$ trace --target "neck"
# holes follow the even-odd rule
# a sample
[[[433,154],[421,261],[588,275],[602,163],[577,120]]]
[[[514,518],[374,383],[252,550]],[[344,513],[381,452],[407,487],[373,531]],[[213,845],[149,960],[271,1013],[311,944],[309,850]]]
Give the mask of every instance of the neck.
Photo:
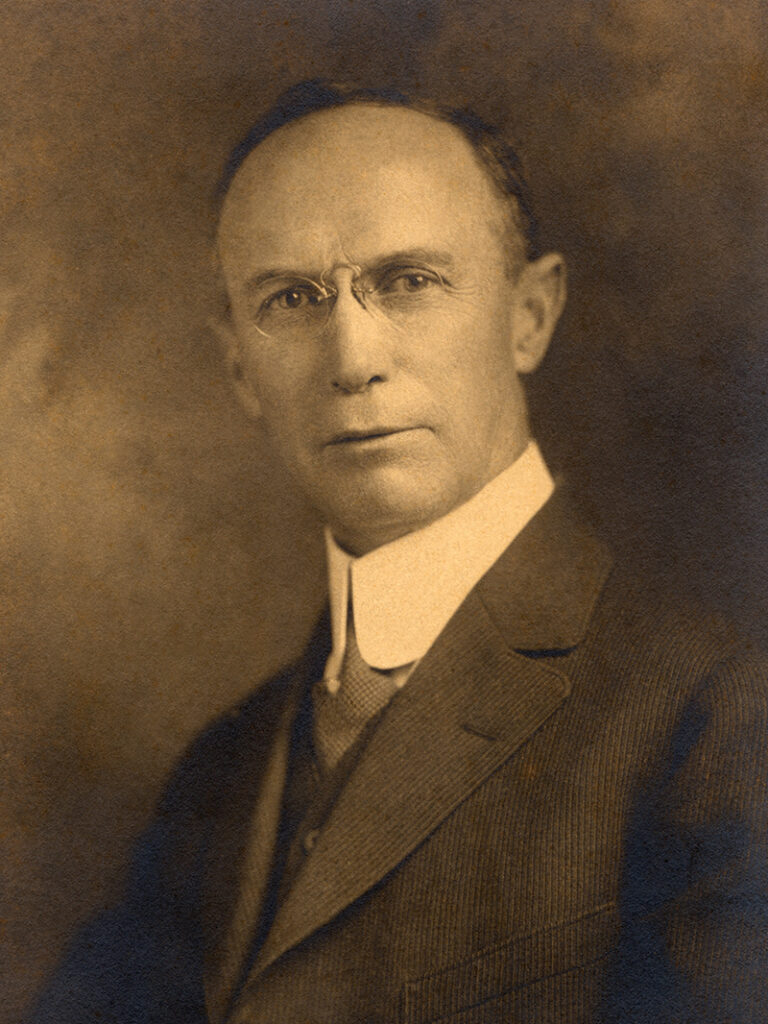
[[[378,548],[395,541],[404,536],[424,529],[453,512],[458,508],[470,501],[490,483],[517,461],[531,443],[531,437],[526,435],[512,456],[493,468],[478,484],[461,495],[460,499],[443,509],[439,509],[429,516],[416,516],[410,519],[402,518],[383,523],[375,524],[369,521],[362,523],[328,523],[328,527],[339,547],[352,557],[360,557]]]

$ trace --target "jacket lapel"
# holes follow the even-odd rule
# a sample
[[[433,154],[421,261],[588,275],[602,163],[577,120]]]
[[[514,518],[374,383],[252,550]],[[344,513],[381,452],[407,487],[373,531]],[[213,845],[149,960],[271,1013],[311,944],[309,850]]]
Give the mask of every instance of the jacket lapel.
[[[261,782],[254,809],[248,808],[242,819],[232,826],[243,839],[238,850],[230,849],[236,833],[228,828],[224,830],[225,842],[216,849],[216,863],[210,871],[209,893],[214,893],[228,905],[228,913],[218,915],[220,928],[210,927],[208,934],[210,942],[205,961],[205,984],[206,1004],[210,1020],[216,1024],[224,1019],[229,1000],[242,970],[261,912],[268,885],[280,815],[291,742],[292,707],[288,703],[276,719],[272,742],[258,765],[251,763]],[[236,870],[236,878],[229,877]]]
[[[477,591],[490,616],[510,647],[540,656],[566,652],[579,644],[585,635],[593,610],[612,567],[612,555],[573,510],[566,488],[560,484],[553,496],[515,540],[478,584]]]
[[[416,670],[388,707],[334,807],[316,845],[279,911],[251,972],[255,976],[369,890],[435,830],[444,818],[542,726],[567,696],[571,684],[554,656],[575,647],[581,640],[611,564],[609,554],[575,518],[561,489],[557,492],[468,597]],[[251,759],[244,756],[249,778],[260,777],[258,795],[245,808],[241,799],[231,816],[233,834],[239,830],[241,853],[213,871],[211,890],[235,893],[225,912],[218,908],[219,929],[214,929],[207,959],[206,990],[212,1022],[220,1021],[244,965],[264,894],[278,823],[290,744],[290,727],[306,684],[316,681],[327,653],[327,623],[322,623],[288,689],[292,696],[259,721],[262,743]]]
[[[610,555],[574,517],[561,491],[556,494],[472,592],[386,711],[332,811],[320,837],[278,914],[254,967],[257,974],[375,885],[438,826],[443,819],[532,735],[566,698],[571,685],[552,656],[575,647],[581,640],[611,564]]]
[[[255,971],[260,972],[372,887],[433,831],[446,816],[495,769],[558,707],[568,692],[568,680],[558,672],[509,650],[476,595],[470,595],[445,636],[424,658],[404,689],[394,697],[337,801],[314,848],[278,913],[266,942],[256,960]]]
[[[293,728],[307,686],[327,656],[327,622],[323,618],[302,662],[271,685],[269,692],[259,692],[240,729],[245,741],[233,756],[238,768],[220,796],[224,813],[218,814],[207,864],[203,911],[206,923],[205,986],[206,1006],[212,1024],[223,1022],[231,998],[245,966],[260,918],[271,874],[291,748]]]

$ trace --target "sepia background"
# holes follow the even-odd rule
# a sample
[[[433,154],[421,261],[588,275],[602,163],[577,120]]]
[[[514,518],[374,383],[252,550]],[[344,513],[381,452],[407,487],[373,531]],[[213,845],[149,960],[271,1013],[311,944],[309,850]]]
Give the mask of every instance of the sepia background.
[[[4,771],[0,786],[0,1021],[13,1021],[79,921],[115,893],[130,840],[149,812],[167,770],[195,729],[299,649],[323,597],[322,553],[317,526],[230,393],[215,343],[209,332],[211,195],[224,156],[266,102],[295,79],[325,74],[422,89],[455,104],[469,103],[508,128],[526,158],[548,244],[565,252],[570,268],[571,301],[551,353],[531,387],[537,434],[552,465],[566,473],[616,549],[673,578],[766,640],[768,411],[766,402],[768,24],[761,0],[617,0],[611,3],[552,0],[255,0],[4,0],[0,12],[0,744]]]

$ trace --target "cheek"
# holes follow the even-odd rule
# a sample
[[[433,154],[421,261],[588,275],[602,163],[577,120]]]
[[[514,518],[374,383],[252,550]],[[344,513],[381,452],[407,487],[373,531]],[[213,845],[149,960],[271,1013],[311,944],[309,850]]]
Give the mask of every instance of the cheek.
[[[282,386],[275,386],[263,389],[259,398],[264,422],[269,432],[282,448],[295,448],[307,434],[307,420],[309,415],[306,402],[302,400],[301,395],[294,392],[283,382]]]
[[[425,346],[425,352],[441,362],[445,370],[472,377],[488,373],[487,367],[492,367],[495,375],[504,370],[504,363],[511,361],[511,321],[509,304],[498,297],[476,288],[465,288],[451,295],[450,306],[434,325],[432,332],[432,343]]]
[[[308,377],[298,353],[276,348],[259,338],[258,342],[246,342],[242,347],[242,360],[243,372],[261,405],[264,417],[276,427],[282,422],[290,420],[293,413],[306,409],[309,392]]]
[[[445,399],[464,405],[472,405],[476,415],[492,414],[502,397],[510,394],[510,387],[516,378],[516,374],[511,347],[504,336],[498,331],[484,333],[477,330],[477,325],[469,324],[466,330],[452,331],[441,350],[431,362],[431,377],[438,385]]]

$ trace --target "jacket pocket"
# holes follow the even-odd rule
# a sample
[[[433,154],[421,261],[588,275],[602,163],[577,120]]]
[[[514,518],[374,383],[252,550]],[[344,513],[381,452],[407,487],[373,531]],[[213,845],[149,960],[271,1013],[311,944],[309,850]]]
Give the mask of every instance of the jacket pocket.
[[[482,950],[471,958],[405,984],[403,992],[403,1020],[409,1024],[430,1024],[459,1017],[463,1020],[486,1020],[485,1016],[463,1012],[484,1007],[491,1009],[492,1002],[503,1000],[507,1009],[502,1019],[515,1020],[511,1010],[514,1004],[526,1005],[526,999],[516,1000],[513,994],[535,984],[544,996],[544,988],[551,988],[550,998],[545,999],[552,1009],[558,1000],[555,986],[541,986],[549,979],[568,978],[569,999],[581,1004],[588,995],[574,990],[572,974],[605,958],[615,946],[619,932],[619,916],[615,903],[609,903],[578,917]],[[526,1014],[526,1022],[539,1018]]]

